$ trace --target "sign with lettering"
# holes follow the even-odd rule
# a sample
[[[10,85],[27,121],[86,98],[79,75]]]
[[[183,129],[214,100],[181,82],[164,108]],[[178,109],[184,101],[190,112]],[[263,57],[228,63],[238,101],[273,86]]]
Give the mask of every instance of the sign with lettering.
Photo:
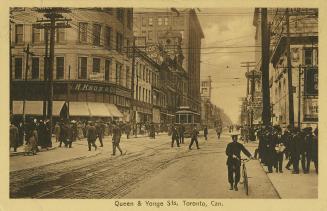
[[[309,67],[311,68],[306,68],[304,71],[304,94],[306,95],[317,96],[318,94],[318,68],[316,67]]]
[[[304,116],[304,121],[318,121],[318,100],[317,98],[311,99],[313,98],[307,98],[309,99],[305,99],[304,104],[304,112],[303,110]]]
[[[107,85],[87,84],[89,83],[77,83],[72,85],[72,91],[76,91],[91,92],[98,92],[110,94],[114,94],[115,92],[115,88]]]

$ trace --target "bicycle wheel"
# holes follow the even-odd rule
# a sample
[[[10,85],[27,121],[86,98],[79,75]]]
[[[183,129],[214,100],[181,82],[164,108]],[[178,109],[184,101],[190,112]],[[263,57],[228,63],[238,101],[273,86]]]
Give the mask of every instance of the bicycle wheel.
[[[244,165],[243,167],[243,181],[244,189],[247,196],[248,194],[248,179],[246,169]]]

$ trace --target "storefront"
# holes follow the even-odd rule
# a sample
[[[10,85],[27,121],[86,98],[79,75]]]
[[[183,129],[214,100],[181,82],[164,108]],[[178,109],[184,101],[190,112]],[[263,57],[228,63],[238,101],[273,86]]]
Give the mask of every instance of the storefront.
[[[130,90],[119,87],[113,84],[91,81],[73,81],[69,82],[65,81],[55,81],[53,89],[54,90],[53,105],[53,117],[59,117],[60,112],[65,102],[69,103],[69,114],[71,118],[78,119],[89,119],[106,118],[115,119],[121,121],[129,121],[130,105]],[[23,81],[14,81],[15,86],[11,93],[13,97],[13,115],[23,115],[23,99],[26,98],[25,109],[25,114],[33,116],[43,116],[43,106],[44,108],[43,100],[47,94],[47,87],[43,81],[29,81],[26,86],[25,86]],[[22,94],[25,87],[28,87],[26,89],[25,96]]]

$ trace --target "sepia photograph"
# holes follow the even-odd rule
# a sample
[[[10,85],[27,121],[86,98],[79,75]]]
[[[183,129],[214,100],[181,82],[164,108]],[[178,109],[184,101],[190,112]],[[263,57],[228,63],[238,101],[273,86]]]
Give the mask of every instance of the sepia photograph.
[[[9,159],[9,199],[148,199],[139,202],[148,207],[161,207],[161,203],[153,199],[165,199],[162,206],[175,206],[216,207],[223,206],[219,200],[209,202],[200,199],[318,199],[318,67],[319,59],[318,31],[319,8],[295,7],[241,7],[209,7],[204,4],[200,7],[124,7],[82,7],[76,3],[76,7],[10,7],[8,20],[9,52],[9,79]],[[127,202],[118,200],[112,205],[117,207],[128,206]],[[132,201],[133,206],[139,205]]]

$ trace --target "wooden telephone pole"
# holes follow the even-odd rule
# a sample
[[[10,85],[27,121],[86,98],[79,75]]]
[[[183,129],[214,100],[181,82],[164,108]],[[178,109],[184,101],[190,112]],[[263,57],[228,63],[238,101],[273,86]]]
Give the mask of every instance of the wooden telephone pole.
[[[23,105],[23,127],[24,131],[23,136],[23,140],[25,140],[26,132],[26,116],[25,112],[26,108],[26,95],[27,81],[29,66],[29,58],[30,54],[32,56],[35,54],[30,51],[29,45],[29,43],[24,51],[25,54],[26,52],[26,57],[25,74],[24,80],[23,93],[23,98],[24,96]]]
[[[56,29],[63,28],[70,28],[70,25],[67,23],[72,20],[71,19],[67,19],[63,17],[62,13],[70,13],[71,11],[70,9],[66,8],[61,8],[58,7],[54,8],[39,8],[35,10],[40,13],[44,13],[45,20],[43,19],[36,21],[40,24],[37,25],[38,28],[49,29],[50,33],[49,53],[49,57],[47,60],[47,69],[48,67],[47,74],[48,72],[47,78],[49,83],[48,96],[49,96],[48,101],[48,115],[50,126],[50,131],[52,131],[52,127],[53,123],[52,119],[53,115],[53,81],[54,63],[55,55],[54,57],[55,37]]]
[[[288,70],[287,74],[288,78],[288,87],[289,113],[289,123],[291,127],[294,127],[294,108],[293,93],[292,74],[291,56],[290,53],[290,40],[289,21],[289,11],[287,8],[285,13],[286,19],[286,25],[287,33],[286,42],[287,60],[287,64]]]
[[[261,65],[262,79],[262,96],[263,102],[262,119],[263,125],[267,126],[271,124],[271,117],[270,100],[269,79],[269,62],[270,58],[269,51],[270,42],[269,37],[269,30],[267,16],[267,8],[261,8],[261,20],[262,42],[262,61]]]
[[[243,67],[247,68],[247,72],[246,72],[248,75],[250,68],[251,67],[256,67],[256,62],[253,62],[247,61],[245,62],[241,62],[241,67]],[[248,97],[249,93],[249,78],[247,78],[247,90],[246,94]]]

